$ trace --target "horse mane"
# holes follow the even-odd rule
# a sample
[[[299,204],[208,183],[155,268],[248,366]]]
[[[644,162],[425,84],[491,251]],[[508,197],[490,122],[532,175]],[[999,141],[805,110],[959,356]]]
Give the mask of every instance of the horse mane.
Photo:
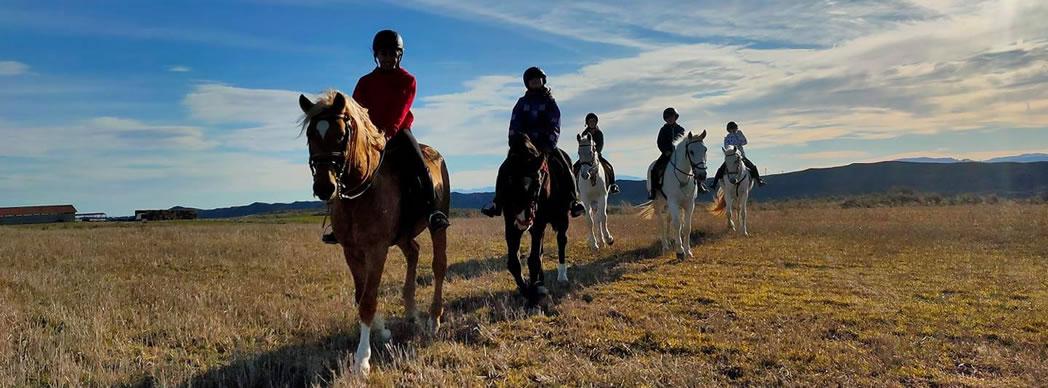
[[[301,127],[300,136],[305,132],[312,117],[320,114],[332,106],[336,97],[341,94],[344,98],[346,103],[342,113],[349,117],[352,128],[352,140],[348,150],[350,160],[353,166],[353,173],[361,179],[366,179],[376,173],[381,153],[385,147],[386,141],[384,134],[373,124],[368,115],[368,110],[359,104],[355,100],[336,89],[327,89],[319,95],[310,111],[303,114],[299,121]]]

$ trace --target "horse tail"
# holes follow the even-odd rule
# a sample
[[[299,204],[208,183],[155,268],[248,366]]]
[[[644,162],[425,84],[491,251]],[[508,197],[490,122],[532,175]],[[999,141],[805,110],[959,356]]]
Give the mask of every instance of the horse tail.
[[[724,214],[726,210],[726,201],[725,201],[723,188],[718,188],[716,196],[713,203],[708,207],[708,211],[715,215],[719,216]]]
[[[643,219],[648,220],[653,219],[655,211],[654,201],[648,201],[633,207],[637,210],[637,215]]]

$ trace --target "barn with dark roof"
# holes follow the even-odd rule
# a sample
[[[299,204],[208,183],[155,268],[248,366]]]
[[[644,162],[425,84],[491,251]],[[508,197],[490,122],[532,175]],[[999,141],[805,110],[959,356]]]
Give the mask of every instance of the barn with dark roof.
[[[62,222],[72,222],[75,220],[76,210],[73,205],[48,205],[44,206],[1,207],[0,208],[0,225],[23,224],[47,223]]]

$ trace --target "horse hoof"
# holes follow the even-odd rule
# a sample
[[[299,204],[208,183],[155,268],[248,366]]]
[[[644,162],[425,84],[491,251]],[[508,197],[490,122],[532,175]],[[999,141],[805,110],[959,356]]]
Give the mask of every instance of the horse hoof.
[[[682,261],[685,260],[686,256],[687,255],[683,252],[678,252],[676,255],[677,259]]]
[[[615,240],[614,239],[610,239],[607,241],[607,245],[610,246],[614,245]]]
[[[558,281],[561,282],[568,282],[568,279],[566,269],[566,264],[558,264]]]

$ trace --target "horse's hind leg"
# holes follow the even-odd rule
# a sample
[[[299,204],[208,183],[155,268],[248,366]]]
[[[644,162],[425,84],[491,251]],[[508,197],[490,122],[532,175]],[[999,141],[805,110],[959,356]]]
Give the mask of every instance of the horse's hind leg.
[[[447,269],[447,230],[443,229],[435,232],[431,232],[431,236],[433,248],[433,258],[432,267],[434,278],[434,291],[432,303],[430,311],[431,315],[430,322],[431,328],[433,332],[439,329],[441,322],[443,311],[443,284]]]
[[[415,322],[417,317],[415,293],[416,295],[416,285],[417,267],[419,256],[419,244],[413,239],[409,239],[397,245],[403,253],[406,259],[406,272],[402,294],[405,311],[405,316],[410,322]]]

